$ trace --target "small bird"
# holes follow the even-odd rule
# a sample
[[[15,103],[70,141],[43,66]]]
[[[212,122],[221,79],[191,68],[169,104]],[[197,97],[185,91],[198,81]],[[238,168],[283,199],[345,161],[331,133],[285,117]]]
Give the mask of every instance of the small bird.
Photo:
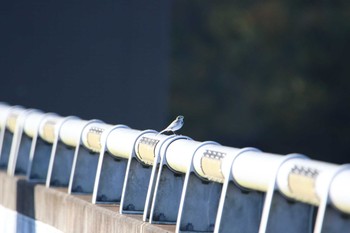
[[[184,123],[184,116],[180,115],[178,116],[177,116],[175,120],[168,126],[163,130],[156,135],[162,134],[162,133],[171,131],[174,135],[175,134],[175,130],[176,131],[182,128],[182,127]]]

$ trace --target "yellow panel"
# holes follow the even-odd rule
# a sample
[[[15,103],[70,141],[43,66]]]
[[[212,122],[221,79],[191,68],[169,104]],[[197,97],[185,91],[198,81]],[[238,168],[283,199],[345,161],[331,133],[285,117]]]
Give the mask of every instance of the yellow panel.
[[[55,139],[55,128],[56,122],[54,121],[48,121],[44,124],[43,129],[43,139],[48,142],[53,143]]]
[[[18,118],[18,114],[13,113],[9,115],[7,119],[7,128],[13,133],[14,133],[16,125]]]
[[[226,154],[221,152],[209,150],[206,150],[203,155],[202,159],[201,160],[201,167],[203,172],[209,180],[213,180],[214,181],[223,183],[224,179],[221,168],[222,159],[226,156]]]
[[[101,143],[101,136],[104,130],[105,129],[95,127],[93,128],[91,128],[87,134],[87,141],[88,145],[87,145],[89,149],[95,152],[100,152],[101,148],[102,148]]]
[[[157,143],[158,145],[159,140],[145,137],[142,137],[139,142],[138,145],[138,149],[137,154],[140,160],[147,164],[152,165],[154,161],[155,154],[155,150]]]
[[[315,205],[319,204],[319,198],[316,193],[315,182],[316,184],[316,179],[319,173],[317,169],[311,169],[299,166],[295,166],[291,171],[288,176],[288,180],[289,188],[292,194],[298,199],[305,202],[312,203]]]

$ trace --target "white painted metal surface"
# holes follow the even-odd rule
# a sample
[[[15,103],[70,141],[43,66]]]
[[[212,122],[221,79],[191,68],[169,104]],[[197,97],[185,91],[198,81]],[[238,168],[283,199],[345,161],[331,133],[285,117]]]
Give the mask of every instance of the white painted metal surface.
[[[350,170],[344,170],[335,177],[330,187],[329,193],[330,201],[336,208],[346,213],[350,214],[350,184],[349,186],[350,178]]]
[[[9,112],[12,106],[10,106],[4,103],[0,103],[0,129],[3,129],[4,128],[6,124],[6,120]]]
[[[72,147],[75,147],[79,142],[82,130],[85,126],[88,121],[79,119],[80,118],[72,118],[63,122],[59,131],[59,137],[62,142]]]
[[[211,145],[205,145],[199,148],[196,152],[193,159],[194,167],[196,171],[200,176],[209,180],[216,181],[222,183],[224,182],[224,177],[227,172],[231,167],[232,161],[233,159],[240,150],[240,149],[218,145],[209,144]]]
[[[256,151],[248,151],[243,153],[238,157],[237,157],[232,165],[232,174],[235,181],[241,186],[245,188],[265,192],[267,192],[270,181],[274,176],[275,168],[279,165],[279,161],[283,158],[281,156],[274,154],[264,153]]]
[[[277,181],[279,189],[283,194],[290,198],[304,202],[314,205],[319,205],[321,195],[327,183],[328,178],[338,166],[333,164],[311,160],[299,159],[293,159],[284,163],[281,167],[279,173],[277,177]]]
[[[127,128],[123,128],[112,131],[109,135],[108,135],[106,144],[107,148],[108,151],[113,155],[117,157],[128,159],[134,149],[134,145],[135,141],[139,136],[141,132],[140,130],[131,129]]]
[[[9,130],[13,133],[13,137],[10,151],[8,164],[7,169],[7,173],[12,176],[14,175],[15,171],[15,169],[18,153],[19,148],[22,137],[23,132],[25,123],[25,121],[28,115],[32,113],[39,112],[38,110],[30,109],[24,109],[20,108],[18,109],[13,109],[9,115],[8,119],[7,120],[7,126]]]
[[[83,145],[82,152],[86,159],[98,160],[94,157],[99,151],[100,163],[97,174],[101,173],[104,152],[107,151],[116,162],[119,158],[128,159],[128,165],[126,169],[122,197],[122,202],[126,191],[126,178],[133,191],[127,195],[135,195],[134,204],[140,206],[136,191],[139,186],[132,183],[138,174],[138,184],[147,183],[151,180],[147,196],[147,200],[157,201],[151,198],[153,194],[154,182],[160,160],[165,161],[161,166],[166,166],[179,177],[185,174],[184,190],[188,192],[189,174],[195,174],[204,185],[226,182],[224,186],[227,190],[228,182],[233,181],[243,192],[258,191],[265,194],[265,205],[262,215],[260,229],[261,233],[266,232],[269,215],[269,209],[272,205],[273,197],[275,191],[292,200],[308,204],[312,206],[319,206],[322,211],[318,218],[315,232],[320,232],[328,203],[341,213],[350,214],[350,167],[344,167],[340,170],[340,165],[312,160],[298,155],[288,157],[280,155],[262,152],[252,149],[242,150],[237,148],[222,146],[214,142],[199,142],[183,137],[171,141],[169,136],[159,134],[152,130],[143,131],[131,129],[126,126],[117,127],[97,120],[87,121],[72,117],[66,118],[53,114],[44,114],[40,111],[28,110],[18,106],[13,107],[0,103],[0,127],[3,132],[5,127],[14,134],[21,129],[30,137],[34,137],[38,132],[42,139],[50,143],[59,140],[67,146],[78,148]],[[127,207],[132,210],[132,203],[122,203]],[[78,162],[75,158],[71,177]],[[180,207],[183,208],[184,202],[182,194]],[[152,178],[147,177],[152,166]],[[191,229],[191,223],[187,223],[186,228]],[[17,140],[18,136],[14,136],[13,143]],[[12,149],[11,156],[17,151]],[[95,187],[95,197],[97,194],[97,187]],[[95,155],[90,156],[91,150]],[[149,207],[155,203],[148,203]],[[220,209],[225,208],[222,203]],[[130,174],[130,169],[135,169]],[[84,173],[83,178],[88,176]],[[197,183],[198,187],[202,184]],[[13,147],[17,145],[12,143]],[[87,191],[91,190],[90,186]]]
[[[83,130],[81,137],[82,142],[84,146],[91,150],[96,152],[100,152],[101,148],[102,148],[101,143],[107,135],[106,134],[107,130],[114,126],[113,125],[107,124],[100,122],[93,122],[93,123],[86,125]]]
[[[6,122],[6,126],[9,131],[13,133],[14,133],[17,124],[18,118],[19,120],[20,115],[26,111],[27,110],[20,106],[14,106],[14,107],[10,109],[10,111],[7,116]]]
[[[191,162],[195,151],[201,143],[201,142],[185,139],[180,139],[171,143],[168,147],[165,157],[168,164],[172,169],[178,172],[185,173],[186,173]]]
[[[144,163],[149,165],[153,165],[155,157],[159,151],[163,141],[167,138],[168,138],[168,136],[160,134],[156,132],[150,132],[144,134],[137,139],[135,145],[135,152],[138,159]]]
[[[57,114],[51,113],[47,113],[43,119],[42,120],[39,126],[39,136],[47,142],[52,143],[53,143],[58,133],[57,124],[65,117],[58,116]]]
[[[24,125],[24,131],[29,137],[33,138],[33,137],[38,129],[41,121],[45,115],[43,112],[39,111],[32,111],[34,112],[30,112],[26,117]]]

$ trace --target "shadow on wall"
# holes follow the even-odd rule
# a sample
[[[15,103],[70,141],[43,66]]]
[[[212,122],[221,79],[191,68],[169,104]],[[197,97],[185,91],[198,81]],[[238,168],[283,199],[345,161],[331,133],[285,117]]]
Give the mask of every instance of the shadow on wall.
[[[16,209],[17,213],[20,214],[24,215],[30,218],[35,219],[35,203],[34,192],[36,184],[35,183],[31,183],[25,180],[17,180]],[[36,228],[35,224],[32,223],[34,222],[27,222],[22,219],[24,218],[19,215],[17,215],[16,227],[17,231],[18,232],[22,232],[35,233],[36,231],[35,227]]]

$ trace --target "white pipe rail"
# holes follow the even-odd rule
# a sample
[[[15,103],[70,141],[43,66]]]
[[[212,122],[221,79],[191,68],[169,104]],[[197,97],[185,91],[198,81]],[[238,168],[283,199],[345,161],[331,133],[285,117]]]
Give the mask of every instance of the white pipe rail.
[[[333,181],[330,187],[329,195],[330,201],[337,209],[345,213],[350,213],[350,186],[348,185],[350,180],[350,170],[345,170],[338,174]]]
[[[177,172],[182,173],[186,173],[189,167],[192,160],[192,157],[195,151],[201,143],[201,142],[185,139],[180,139],[171,143],[168,147],[165,156],[166,160],[170,167],[172,169]]]
[[[35,112],[30,112],[26,117],[24,125],[24,131],[29,137],[33,138],[37,131],[42,120],[45,116],[45,114],[39,111],[33,111]]]
[[[215,145],[209,144],[210,145],[205,145],[199,148],[196,152],[193,158],[194,167],[198,175],[212,181],[223,183],[225,178],[225,175],[231,168],[232,161],[236,155],[240,150],[240,149],[223,146],[219,145]]]
[[[102,148],[102,142],[104,141],[104,137],[106,137],[106,134],[107,130],[113,126],[111,125],[100,122],[94,122],[90,124],[89,124],[83,129],[81,137],[83,145],[92,151],[96,152],[100,152]]]
[[[11,132],[14,133],[16,128],[17,123],[19,119],[20,115],[26,111],[25,109],[19,106],[14,106],[10,111],[8,117],[7,115],[6,125],[7,129]]]
[[[108,136],[106,140],[106,146],[108,151],[114,156],[120,158],[128,159],[130,156],[132,152],[135,140],[140,136],[138,135],[142,132],[139,130],[132,129],[126,128],[120,128],[120,129],[112,131]]]
[[[291,159],[282,165],[280,169],[279,173],[277,177],[277,181],[279,188],[283,194],[290,198],[315,205],[320,205],[320,199],[325,189],[326,182],[328,178],[338,166],[336,165],[323,162],[301,159]]]
[[[189,171],[190,166],[193,166],[196,175],[205,181],[211,182],[224,183],[228,174],[232,177],[234,183],[244,190],[253,190],[265,193],[269,191],[272,182],[276,182],[275,189],[284,196],[292,200],[316,206],[320,205],[322,197],[327,189],[328,200],[331,205],[344,214],[350,214],[350,187],[348,183],[350,179],[350,169],[345,169],[333,176],[339,165],[312,160],[307,158],[293,157],[285,161],[286,156],[251,150],[243,151],[239,149],[220,145],[216,143],[203,144],[195,140],[181,138],[165,144],[166,148],[162,148],[164,140],[169,137],[150,130],[141,135],[142,131],[125,127],[121,127],[114,130],[112,125],[97,121],[90,122],[76,118],[70,118],[63,121],[64,118],[55,114],[44,114],[39,111],[31,111],[26,116],[24,126],[24,133],[32,138],[38,131],[41,138],[50,143],[54,143],[57,136],[66,146],[77,147],[81,145],[93,152],[101,152],[102,148],[115,158],[130,159],[133,153],[142,164],[149,166],[156,166],[160,159],[155,160],[160,152],[164,152],[165,159],[170,169],[176,173],[185,174]],[[0,102],[0,152],[3,141],[5,126],[12,134],[18,126],[20,116],[26,109],[17,106],[12,107]],[[329,184],[330,177],[333,181]]]
[[[168,137],[164,135],[156,135],[158,134],[154,132],[150,132],[142,135],[143,136],[138,137],[135,143],[135,152],[138,159],[145,164],[149,165],[153,165],[155,157],[161,146],[160,142],[166,138]]]
[[[281,156],[268,153],[264,153],[256,151],[248,151],[243,153],[237,157],[232,165],[232,173],[233,177],[237,184],[244,188],[266,192],[272,179],[273,179],[276,167],[279,165],[279,161],[284,158]]]
[[[56,129],[59,122],[63,120],[65,118],[54,114],[47,114],[41,122],[39,128],[39,133],[40,137],[46,141],[46,142],[53,143],[58,133]]]
[[[1,130],[5,128],[6,127],[7,117],[12,107],[4,103],[0,102],[0,128]]]
[[[80,142],[80,138],[82,129],[84,128],[87,123],[87,121],[86,120],[82,120],[78,118],[73,118],[75,119],[69,119],[62,123],[61,127],[59,131],[59,137],[62,142],[67,145],[72,147],[76,147]]]

